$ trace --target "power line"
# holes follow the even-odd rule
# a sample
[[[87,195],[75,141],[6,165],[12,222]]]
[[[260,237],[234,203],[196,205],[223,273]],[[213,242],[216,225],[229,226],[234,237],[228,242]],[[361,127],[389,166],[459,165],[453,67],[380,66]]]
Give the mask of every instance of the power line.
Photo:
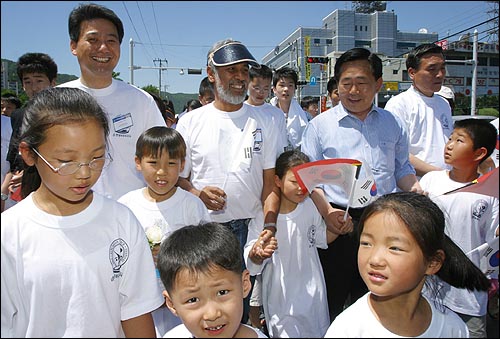
[[[129,19],[135,32],[137,36],[137,39],[140,40],[141,40],[140,36],[136,28],[130,15],[126,5],[124,0],[123,2],[122,0],[122,3],[125,9]]]
[[[138,40],[140,41],[141,39],[139,34],[129,13],[128,9],[125,3],[125,1],[122,1],[122,3],[126,11],[128,17],[136,34]],[[151,55],[149,55],[148,51],[145,49],[146,54],[148,55],[149,59],[152,59]]]
[[[154,47],[152,43],[152,41],[150,37],[149,32],[147,28],[143,17],[142,12],[140,8],[139,3],[137,0],[136,3],[141,19],[142,22],[146,32],[146,34],[151,45],[153,49],[153,52],[158,55],[159,54]]]
[[[161,40],[161,36],[159,31],[158,24],[155,12],[154,5],[154,3],[155,2],[151,1],[151,5],[154,18],[156,29],[157,33],[161,48],[163,52],[164,57],[166,58],[166,53],[164,49],[163,50],[163,45]]]

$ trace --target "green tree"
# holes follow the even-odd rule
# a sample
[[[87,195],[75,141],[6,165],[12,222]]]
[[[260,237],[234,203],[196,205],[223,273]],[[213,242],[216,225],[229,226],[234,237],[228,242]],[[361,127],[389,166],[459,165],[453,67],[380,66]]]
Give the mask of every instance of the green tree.
[[[159,92],[158,87],[150,84],[141,88],[147,92],[158,94]]]
[[[117,80],[123,81],[120,77],[119,79],[120,73],[121,72],[117,72],[113,71],[112,73],[112,77]]]
[[[373,13],[377,11],[382,11],[386,10],[386,1],[352,1],[352,7],[356,13],[364,13],[369,14]]]

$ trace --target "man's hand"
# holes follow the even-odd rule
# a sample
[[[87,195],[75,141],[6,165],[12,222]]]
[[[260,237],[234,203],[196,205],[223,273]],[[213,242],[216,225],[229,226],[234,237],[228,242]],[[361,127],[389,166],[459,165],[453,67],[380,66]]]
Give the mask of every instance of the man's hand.
[[[226,205],[226,199],[227,197],[225,192],[221,189],[217,187],[213,186],[206,186],[200,191],[199,196],[207,208],[207,209],[215,211],[223,210]]]

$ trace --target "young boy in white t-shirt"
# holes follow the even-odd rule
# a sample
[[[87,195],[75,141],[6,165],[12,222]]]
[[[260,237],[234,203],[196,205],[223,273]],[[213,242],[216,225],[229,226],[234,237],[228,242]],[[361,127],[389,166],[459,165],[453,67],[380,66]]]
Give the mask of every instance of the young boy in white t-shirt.
[[[210,217],[204,203],[196,196],[175,186],[184,166],[186,151],[186,146],[181,134],[174,129],[163,126],[156,126],[150,128],[141,134],[136,143],[135,162],[137,170],[142,172],[147,187],[131,191],[121,197],[117,200],[131,209],[145,230],[153,253],[155,264],[160,242],[167,237],[174,231],[187,225],[196,225],[202,222],[210,221]],[[152,313],[158,337],[163,335],[169,330],[182,322],[174,316],[164,305]],[[157,271],[158,281],[162,291],[164,289]]]

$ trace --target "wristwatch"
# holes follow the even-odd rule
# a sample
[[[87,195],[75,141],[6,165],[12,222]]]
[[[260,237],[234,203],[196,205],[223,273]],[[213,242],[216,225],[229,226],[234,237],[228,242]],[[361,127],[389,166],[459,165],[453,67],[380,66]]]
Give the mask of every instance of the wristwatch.
[[[7,194],[1,193],[0,199],[2,200],[0,201],[6,201],[9,197]]]

